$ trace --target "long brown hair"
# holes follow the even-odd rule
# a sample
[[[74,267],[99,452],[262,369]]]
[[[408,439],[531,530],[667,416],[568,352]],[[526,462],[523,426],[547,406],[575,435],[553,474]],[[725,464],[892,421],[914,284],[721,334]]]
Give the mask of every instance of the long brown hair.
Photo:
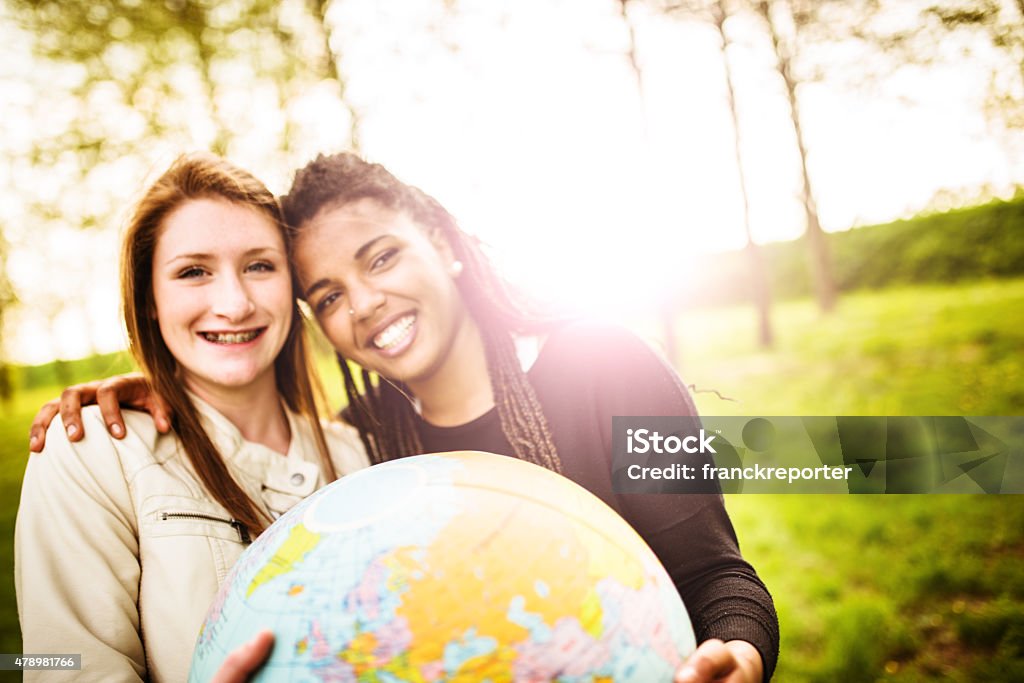
[[[287,243],[279,206],[273,194],[255,177],[221,158],[204,152],[180,156],[163,175],[150,186],[138,204],[125,234],[121,258],[121,287],[123,314],[133,356],[155,391],[166,400],[173,410],[172,426],[203,486],[232,516],[254,534],[263,530],[271,520],[232,477],[226,464],[203,427],[200,416],[179,378],[177,362],[165,344],[155,317],[152,281],[154,252],[163,221],[174,210],[188,201],[205,198],[220,198],[237,205],[252,208],[269,218],[281,231],[283,239]],[[301,313],[296,301],[293,305],[290,331],[274,364],[277,389],[289,408],[307,419],[315,438],[325,479],[337,479],[318,418],[313,381],[309,375],[306,340]],[[292,270],[292,290],[298,291]]]
[[[404,184],[379,164],[371,164],[350,153],[320,156],[296,173],[291,190],[281,200],[286,222],[294,234],[324,209],[334,209],[367,198],[390,210],[405,212],[425,230],[437,232],[451,248],[452,253],[464,266],[457,283],[459,292],[482,334],[494,399],[503,432],[518,458],[561,472],[561,463],[545,417],[534,391],[520,365],[512,336],[514,332],[539,332],[552,322],[529,308],[513,294],[492,267],[476,239],[461,230],[453,217],[438,201],[416,187]],[[372,375],[363,369],[361,376],[362,391],[345,359],[338,355],[349,405],[346,416],[358,429],[373,463],[423,453],[413,406],[405,396],[410,392],[405,384],[381,381],[374,385]]]

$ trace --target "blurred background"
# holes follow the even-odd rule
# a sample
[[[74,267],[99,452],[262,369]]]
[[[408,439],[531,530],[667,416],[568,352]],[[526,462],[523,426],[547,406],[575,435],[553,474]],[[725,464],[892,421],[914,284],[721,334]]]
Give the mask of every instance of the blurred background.
[[[559,308],[624,322],[660,346],[693,389],[705,415],[1020,415],[1024,405],[1024,0],[408,0],[383,4],[368,0],[104,0],[88,3],[0,0],[0,484],[0,652],[19,652],[11,541],[31,415],[69,383],[128,370],[117,296],[117,240],[135,198],[181,151],[211,149],[250,169],[276,192],[287,191],[293,171],[318,153],[353,149],[432,194],[488,245],[491,256],[513,282]],[[1024,680],[1024,504],[1011,496],[733,496],[727,500],[743,549],[775,595],[784,636],[777,681]],[[323,363],[332,397],[341,391]]]

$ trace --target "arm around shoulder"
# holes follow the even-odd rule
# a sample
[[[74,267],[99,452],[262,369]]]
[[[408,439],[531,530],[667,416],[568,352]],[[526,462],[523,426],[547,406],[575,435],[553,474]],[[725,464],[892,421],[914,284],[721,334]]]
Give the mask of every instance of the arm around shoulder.
[[[146,672],[137,605],[140,574],[137,522],[129,487],[119,457],[97,411],[89,410],[82,416],[90,431],[81,442],[70,443],[58,419],[49,428],[43,453],[30,456],[24,478],[15,533],[15,583],[25,652],[81,653],[82,671],[68,672],[68,680],[141,680]],[[49,671],[46,680],[59,680],[60,672]]]

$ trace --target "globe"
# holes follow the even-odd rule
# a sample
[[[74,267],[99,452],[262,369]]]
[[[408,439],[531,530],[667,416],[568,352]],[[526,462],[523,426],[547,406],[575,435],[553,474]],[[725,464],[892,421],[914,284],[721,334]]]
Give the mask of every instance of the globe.
[[[687,612],[666,571],[636,532],[607,505],[578,485],[549,470],[509,457],[473,451],[405,458],[361,470],[327,486],[279,518],[243,554],[224,583],[200,630],[189,680],[208,681],[228,654],[267,627],[277,636],[272,654],[254,681],[469,681],[588,681],[666,681],[696,645]]]

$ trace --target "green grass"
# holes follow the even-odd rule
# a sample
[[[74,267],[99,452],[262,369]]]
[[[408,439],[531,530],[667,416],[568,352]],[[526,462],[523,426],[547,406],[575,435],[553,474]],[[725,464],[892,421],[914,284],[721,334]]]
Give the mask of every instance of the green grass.
[[[773,592],[780,616],[782,648],[778,681],[927,681],[1024,680],[1024,502],[1017,496],[730,496],[727,502],[744,552]],[[680,355],[676,360],[687,380],[699,389],[714,389],[731,401],[705,390],[695,395],[702,415],[1024,415],[1024,279],[945,286],[921,286],[844,295],[835,313],[821,317],[812,301],[783,302],[773,311],[777,342],[771,352],[757,348],[754,310],[743,307],[685,313],[679,320]]]
[[[772,314],[777,343],[770,352],[757,348],[754,310],[748,307],[689,312],[680,317],[677,336],[682,342],[677,364],[687,382],[697,387],[696,399],[702,415],[1024,415],[1024,315],[1024,278],[953,286],[921,286],[845,295],[834,313],[823,317],[809,300],[780,303]],[[710,389],[734,400],[720,400]]]
[[[21,647],[13,580],[14,559],[13,554],[14,523],[20,494],[21,481],[27,460],[27,442],[28,426],[39,405],[54,395],[54,388],[40,388],[19,393],[16,401],[3,407],[3,416],[0,420],[0,540],[0,632],[0,653],[18,653]]]
[[[777,679],[784,682],[1024,680],[1024,501],[1018,496],[735,496],[726,500],[745,553],[775,596],[782,630],[782,650]],[[769,352],[756,348],[753,310],[741,307],[686,313],[679,317],[680,356],[676,359],[688,382],[734,399],[724,401],[708,391],[696,394],[703,415],[859,415],[1024,414],[1024,325],[1024,279],[944,286],[922,286],[846,295],[833,315],[821,317],[810,301],[787,302],[775,310],[777,346]],[[0,652],[19,651],[12,581],[11,536],[29,421],[37,406],[57,392],[52,385],[22,391],[0,420],[0,530],[7,540],[0,548]],[[339,394],[336,379],[326,382],[335,399]]]
[[[778,672],[779,681],[929,681],[1024,680],[1024,505],[1014,496],[737,496],[731,496],[727,503],[747,559],[754,565],[775,596],[782,634],[782,652]]]

